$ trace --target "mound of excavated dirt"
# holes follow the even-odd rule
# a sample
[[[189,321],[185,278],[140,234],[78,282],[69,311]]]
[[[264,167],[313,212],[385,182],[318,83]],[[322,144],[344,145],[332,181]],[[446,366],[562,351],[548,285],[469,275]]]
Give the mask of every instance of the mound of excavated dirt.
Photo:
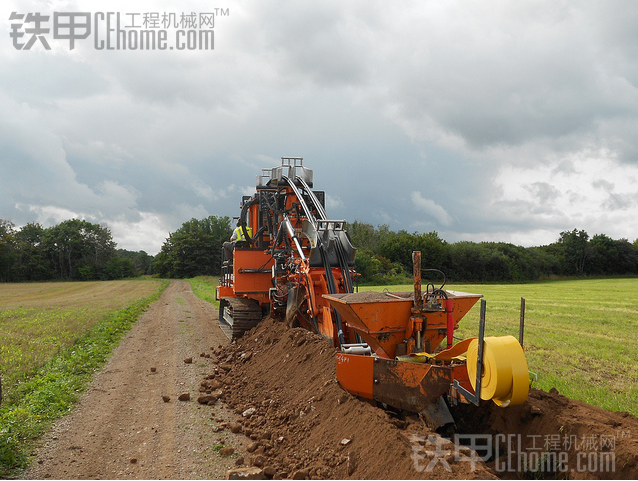
[[[532,470],[545,472],[545,478],[553,476],[562,479],[638,479],[638,420],[630,413],[609,411],[567,398],[553,388],[549,393],[532,388],[525,404],[502,409],[491,403],[483,403],[479,408],[462,404],[452,410],[459,432],[490,435],[493,442],[493,459],[487,465],[502,477],[515,478],[523,476],[536,477]],[[543,453],[546,460],[543,465]]]
[[[202,384],[201,390],[211,392],[222,386],[222,400],[234,410],[238,422],[227,426],[235,432],[240,431],[253,441],[237,464],[245,466],[258,466],[268,478],[319,479],[491,479],[532,475],[563,478],[634,478],[638,476],[638,446],[634,437],[638,432],[638,421],[631,415],[606,411],[551,393],[533,390],[527,403],[521,406],[502,409],[486,401],[479,407],[462,405],[453,409],[458,428],[459,438],[456,444],[429,431],[416,416],[400,418],[343,391],[336,382],[335,365],[335,349],[322,337],[300,328],[290,329],[282,322],[267,319],[237,342],[216,350],[217,366]],[[603,471],[612,457],[614,462],[613,470]],[[477,453],[486,455],[487,463],[477,458]],[[489,449],[481,449],[487,442]]]

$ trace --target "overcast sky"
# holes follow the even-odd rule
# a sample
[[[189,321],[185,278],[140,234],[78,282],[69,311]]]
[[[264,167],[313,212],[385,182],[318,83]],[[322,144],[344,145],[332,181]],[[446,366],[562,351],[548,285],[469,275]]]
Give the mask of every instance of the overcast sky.
[[[326,191],[329,217],[421,232],[437,231],[444,240],[503,241],[526,246],[553,243],[562,231],[576,228],[635,241],[638,229],[638,2],[628,1],[314,1],[225,0],[168,2],[164,0],[132,1],[3,1],[0,10],[0,218],[11,220],[18,226],[37,221],[45,227],[75,217],[108,224],[119,247],[156,254],[167,236],[192,217],[238,215],[241,196],[254,192],[256,174],[279,163],[280,156],[303,156],[305,165],[314,170],[314,188]],[[214,13],[214,50],[177,50],[178,27],[158,25],[168,37],[166,50],[96,49],[96,40],[105,39],[107,12],[120,12],[122,31],[141,35],[143,18]],[[53,12],[90,12],[93,28],[86,40],[54,38]],[[36,39],[28,51],[27,13],[49,15],[49,32]],[[13,39],[11,24],[25,36]],[[25,18],[10,21],[12,11]],[[209,27],[196,26],[194,35]]]

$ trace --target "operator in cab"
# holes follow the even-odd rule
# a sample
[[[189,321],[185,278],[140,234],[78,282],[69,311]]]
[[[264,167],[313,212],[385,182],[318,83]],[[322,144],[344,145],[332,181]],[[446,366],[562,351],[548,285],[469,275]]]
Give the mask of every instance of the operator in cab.
[[[230,240],[232,242],[241,241],[245,241],[246,239],[243,230],[240,225],[240,223],[238,220],[236,228],[234,230]],[[248,236],[252,237],[252,230],[251,228],[247,226],[246,229]]]
[[[225,261],[231,261],[233,257],[233,252],[236,242],[241,241],[245,241],[247,240],[245,236],[239,220],[238,220],[235,228],[231,236],[230,241],[223,244]],[[252,237],[252,229],[247,226],[246,229],[248,236]]]

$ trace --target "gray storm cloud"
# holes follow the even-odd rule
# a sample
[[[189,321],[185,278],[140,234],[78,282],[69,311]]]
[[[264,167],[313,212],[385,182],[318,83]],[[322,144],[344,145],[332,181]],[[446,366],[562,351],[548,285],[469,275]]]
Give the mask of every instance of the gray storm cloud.
[[[245,0],[226,5],[229,15],[215,19],[215,51],[97,51],[89,41],[69,52],[62,43],[53,50],[16,51],[7,33],[0,45],[0,163],[0,214],[19,225],[67,212],[116,225],[120,233],[121,244],[156,253],[168,232],[190,218],[211,215],[237,215],[239,201],[262,168],[273,167],[281,155],[302,155],[315,171],[315,185],[329,194],[331,216],[399,228],[436,230],[448,241],[494,239],[531,245],[556,240],[560,231],[576,227],[633,240],[638,234],[637,201],[630,182],[637,177],[638,84],[638,5],[629,1],[593,2],[384,2],[372,1],[304,3]],[[14,0],[0,6],[0,29],[8,33],[10,12],[93,11],[133,11],[126,2],[19,3]],[[136,12],[163,12],[169,8],[164,3],[148,0],[135,3]],[[202,13],[211,7],[206,2],[186,1],[177,11]]]

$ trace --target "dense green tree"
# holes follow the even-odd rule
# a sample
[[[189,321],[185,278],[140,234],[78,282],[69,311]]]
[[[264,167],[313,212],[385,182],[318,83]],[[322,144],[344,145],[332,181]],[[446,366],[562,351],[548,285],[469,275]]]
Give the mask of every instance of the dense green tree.
[[[56,272],[57,277],[64,279],[106,279],[111,277],[108,273],[108,263],[115,254],[115,243],[107,226],[93,224],[87,221],[78,219],[70,219],[46,230],[44,236],[44,244]]]
[[[631,273],[638,274],[638,242],[631,244],[624,239],[614,240],[602,235],[596,236],[590,240],[587,232],[576,230],[562,232],[558,241],[550,245],[526,248],[507,243],[482,242],[478,243],[463,241],[451,245],[441,240],[436,232],[424,234],[410,233],[404,230],[396,232],[385,231],[382,236],[369,224],[356,222],[349,226],[353,243],[359,249],[355,261],[355,268],[361,275],[360,282],[383,283],[389,279],[389,271],[395,276],[396,272],[382,266],[399,263],[405,273],[412,272],[411,253],[415,250],[421,250],[423,259],[422,266],[426,268],[431,267],[443,270],[448,277],[456,281],[525,281],[553,275],[569,275],[600,274],[611,275]]]
[[[483,281],[487,280],[485,271],[486,259],[486,250],[476,243],[468,241],[460,241],[449,246],[447,253],[447,261],[444,270],[449,278],[455,281],[463,280],[466,281]]]
[[[613,274],[638,274],[638,249],[626,239],[623,238],[615,241],[618,255],[617,260],[617,271]]]
[[[224,242],[230,239],[232,232],[230,224],[230,218],[225,217],[210,216],[200,220],[194,218],[186,222],[175,232],[169,235],[155,261],[154,265],[155,271],[164,277],[192,277],[198,275],[215,275],[221,272],[221,254]]]
[[[129,277],[134,277],[138,275],[136,269],[135,263],[129,258],[121,257],[115,254],[107,263],[101,273],[101,278],[105,280],[117,279]]]
[[[77,219],[67,220],[53,227],[45,228],[36,223],[29,223],[17,230],[11,221],[0,219],[0,282],[38,281],[56,279],[81,280],[99,279],[106,280],[152,273],[153,257],[144,252],[116,251],[110,230],[106,225],[100,225]]]
[[[143,251],[130,251],[123,249],[117,249],[117,256],[123,259],[127,259],[131,261],[133,266],[135,276],[150,275],[154,273],[153,267],[154,257]]]
[[[638,250],[625,239],[615,240],[603,234],[597,234],[589,240],[590,258],[585,270],[588,274],[595,275],[619,275],[637,272],[638,262]]]
[[[441,269],[445,258],[446,244],[443,240],[441,240],[436,232],[423,233],[421,234],[416,233],[410,234],[404,230],[395,233],[391,231],[384,241],[379,244],[378,249],[379,254],[393,262],[399,262],[407,272],[412,272],[412,251],[421,251],[422,255],[422,267],[429,268]]]
[[[357,247],[355,266],[361,283],[388,284],[409,282],[412,270],[411,251],[422,251],[422,269],[439,268],[453,281],[526,281],[554,275],[638,275],[638,239],[632,243],[625,239],[615,240],[603,234],[597,234],[590,239],[585,230],[562,231],[557,242],[543,246],[525,248],[508,243],[490,242],[477,243],[464,241],[450,244],[440,239],[436,232],[425,233],[391,232],[386,224],[376,228],[369,224],[356,221],[348,227],[353,246]],[[135,252],[117,249],[108,227],[77,219],[68,220],[47,229],[38,224],[29,224],[17,229],[11,221],[0,219],[0,281],[30,281],[54,279],[113,279],[156,273],[168,277],[188,277],[198,275],[214,275],[220,272],[222,246],[232,233],[229,217],[210,216],[204,219],[192,219],[168,236],[159,254],[154,258],[143,251]],[[438,275],[424,272],[424,281],[438,282]]]
[[[356,282],[367,284],[390,284],[405,283],[410,281],[403,267],[398,261],[393,263],[388,259],[368,249],[358,249],[355,258],[355,271],[360,275]]]
[[[12,271],[14,266],[16,253],[16,246],[14,224],[8,220],[0,219],[0,282],[5,282],[11,279],[12,275]]]
[[[353,223],[347,225],[347,230],[352,243],[359,249],[365,249],[373,252],[377,252],[379,244],[385,241],[390,234],[389,225],[381,225],[376,228],[371,224],[355,221]]]
[[[15,235],[17,246],[17,255],[14,276],[14,280],[25,281],[34,281],[51,279],[54,273],[44,245],[45,229],[39,224],[29,223],[21,228]]]
[[[583,230],[574,229],[571,231],[564,231],[560,233],[560,237],[558,243],[562,246],[565,263],[566,274],[571,275],[583,275],[587,259],[591,257],[591,247],[588,243],[589,235]]]
[[[524,280],[535,280],[541,277],[547,277],[560,274],[562,269],[562,260],[560,252],[560,246],[556,243],[543,246],[531,247],[526,249],[530,256],[530,261],[532,264],[532,268],[527,276],[524,277]]]
[[[381,262],[371,250],[359,248],[356,253],[355,258],[355,270],[360,276],[359,281],[365,283],[370,283],[381,272],[382,266]]]

